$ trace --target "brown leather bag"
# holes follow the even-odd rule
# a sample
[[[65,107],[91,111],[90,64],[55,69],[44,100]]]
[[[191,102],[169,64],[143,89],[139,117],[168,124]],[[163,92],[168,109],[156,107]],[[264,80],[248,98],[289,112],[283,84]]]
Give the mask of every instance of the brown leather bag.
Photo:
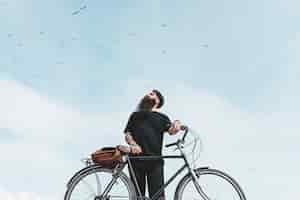
[[[98,150],[91,154],[91,157],[94,163],[98,164],[106,168],[110,168],[111,169],[115,167],[116,165],[122,161],[122,155],[120,150],[116,147],[105,147]]]

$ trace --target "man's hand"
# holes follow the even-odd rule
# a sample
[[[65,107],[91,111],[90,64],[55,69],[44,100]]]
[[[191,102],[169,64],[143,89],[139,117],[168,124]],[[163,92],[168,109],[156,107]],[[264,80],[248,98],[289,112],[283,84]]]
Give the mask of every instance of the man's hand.
[[[180,121],[179,120],[175,120],[172,124],[168,131],[170,134],[171,135],[173,135],[180,131],[181,125],[182,125]]]
[[[126,132],[128,133],[124,133],[126,134],[125,137],[126,142],[130,145],[130,149],[131,153],[136,154],[142,153],[142,149],[135,141],[132,136],[130,132]]]
[[[135,154],[139,154],[142,153],[142,150],[140,146],[136,144],[134,145],[130,145],[131,151],[131,153]]]

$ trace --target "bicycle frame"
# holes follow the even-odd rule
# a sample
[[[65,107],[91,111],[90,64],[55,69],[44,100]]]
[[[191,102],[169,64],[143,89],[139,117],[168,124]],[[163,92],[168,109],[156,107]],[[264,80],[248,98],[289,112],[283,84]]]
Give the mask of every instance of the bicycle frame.
[[[155,156],[132,156],[126,153],[122,156],[122,161],[118,163],[116,167],[103,169],[104,167],[93,162],[91,158],[87,158],[81,161],[85,162],[86,167],[75,173],[67,183],[67,190],[64,199],[69,200],[74,189],[83,178],[93,173],[103,171],[112,174],[112,177],[103,192],[98,174],[96,174],[97,187],[93,195],[96,195],[94,200],[104,200],[111,199],[110,192],[116,182],[120,179],[126,186],[130,199],[139,200],[157,200],[163,192],[183,170],[188,169],[188,173],[182,177],[177,186],[175,194],[175,199],[182,199],[184,189],[187,183],[191,182],[203,200],[211,200],[205,193],[199,183],[198,180],[201,175],[207,175],[207,174],[216,176],[226,181],[235,189],[236,195],[239,195],[239,200],[246,200],[245,195],[237,181],[224,172],[216,169],[211,169],[208,167],[193,168],[194,166],[188,160],[183,146],[185,137],[188,129],[185,129],[185,133],[183,137],[175,142],[167,145],[165,147],[176,146],[180,153],[179,155]],[[184,163],[161,187],[150,199],[145,196],[142,196],[138,183],[135,176],[135,172],[130,161],[137,160],[157,160],[157,159],[161,160],[170,159],[183,159]],[[132,179],[131,181],[126,173],[123,171],[127,165]],[[137,191],[135,192],[135,187]]]
[[[188,170],[188,174],[190,174],[193,180],[194,185],[196,189],[199,193],[204,199],[205,200],[209,200],[209,197],[206,195],[197,181],[197,176],[191,166],[183,150],[182,144],[183,144],[188,131],[188,129],[185,129],[185,132],[183,138],[174,143],[165,146],[167,147],[174,146],[176,145],[180,152],[180,155],[160,156],[134,156],[126,155],[125,159],[126,161],[120,168],[120,169],[116,171],[115,175],[101,196],[106,194],[110,189],[116,181],[118,178],[118,171],[121,172],[125,167],[128,164],[130,172],[132,173],[133,177],[133,183],[136,187],[138,191],[137,192],[138,194],[137,199],[142,199],[146,197],[142,195],[139,186],[136,179],[134,171],[131,164],[131,160],[142,160],[173,159],[183,159],[185,164],[175,172],[175,174],[167,180],[167,181],[153,196],[150,200],[157,200],[164,190],[182,171],[187,168]],[[206,169],[210,167],[202,167]]]
[[[133,175],[133,182],[135,185],[138,191],[137,192],[137,199],[142,199],[146,197],[142,195],[139,186],[135,177],[135,174],[131,164],[132,159],[133,160],[143,160],[172,159],[183,159],[185,163],[184,162],[183,166],[178,169],[166,182],[154,195],[150,200],[157,200],[159,196],[163,193],[164,189],[184,170],[187,168],[188,169],[188,173],[192,176],[195,181],[196,179],[196,175],[194,171],[191,167],[187,159],[185,154],[182,150],[179,145],[177,145],[182,155],[157,156],[134,156],[126,155],[126,161],[121,168],[117,171],[121,172],[125,167],[128,163],[128,167],[130,171]],[[116,172],[116,176],[112,179],[108,186],[104,191],[102,195],[105,195],[110,189],[118,177],[118,172]],[[194,181],[195,186],[200,193],[204,196],[204,198],[208,200],[208,198],[204,193],[199,185]],[[209,167],[202,167],[206,169]]]

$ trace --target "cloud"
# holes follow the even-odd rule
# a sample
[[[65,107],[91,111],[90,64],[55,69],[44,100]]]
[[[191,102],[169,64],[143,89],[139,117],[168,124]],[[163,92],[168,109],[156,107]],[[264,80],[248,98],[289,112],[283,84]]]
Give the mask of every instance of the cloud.
[[[283,75],[282,73],[283,80],[279,80],[281,81],[280,90],[280,95],[281,105],[283,110],[288,107],[290,106],[289,110],[293,110],[295,107],[298,111],[300,107],[296,105],[299,100],[299,96],[298,87],[300,83],[299,78],[300,71],[299,68],[300,60],[299,56],[300,50],[299,46],[300,44],[300,31],[297,32],[294,32],[289,35],[287,53],[288,51],[287,58],[287,64],[285,68]]]
[[[296,120],[299,119],[299,113],[292,113],[276,110],[269,112],[250,112],[238,106],[233,104],[227,99],[204,89],[194,88],[189,85],[182,83],[167,83],[163,81],[152,81],[134,80],[129,84],[136,94],[140,94],[156,86],[161,86],[160,89],[166,97],[166,103],[163,109],[172,119],[179,119],[199,133],[203,141],[204,147],[204,151],[197,163],[198,166],[208,166],[226,171],[239,181],[245,191],[248,198],[255,199],[260,198],[262,192],[266,194],[271,198],[275,198],[286,199],[284,197],[295,194],[297,191],[295,186],[297,182],[293,175],[293,171],[296,171],[300,164],[299,160],[295,160],[296,154],[300,149],[298,144],[300,140],[299,133],[300,127]],[[175,170],[179,163],[171,161],[166,164],[166,176],[170,177]],[[165,144],[177,140],[172,136],[165,135]],[[286,167],[288,162],[291,173],[281,170]],[[167,150],[165,149],[164,153],[173,153],[171,149]],[[272,196],[274,188],[279,191]],[[170,188],[168,195],[173,195],[172,190]]]
[[[5,189],[0,187],[0,199],[7,200],[55,200],[58,198],[50,197],[41,196],[39,195],[34,193],[26,192],[10,192],[6,190]]]
[[[178,8],[170,8],[168,3],[152,2],[131,8],[122,18],[119,30],[114,32],[120,33],[120,43],[114,51],[118,56],[114,62],[121,66],[137,66],[128,73],[138,74],[150,74],[159,78],[176,80],[171,82],[152,80],[133,80],[124,85],[124,96],[111,102],[111,112],[99,113],[84,112],[77,108],[60,102],[37,91],[21,82],[13,80],[0,80],[1,97],[0,102],[0,147],[1,155],[0,186],[3,182],[10,188],[0,193],[4,199],[28,198],[32,199],[43,198],[36,194],[42,192],[63,194],[67,180],[74,172],[84,166],[78,161],[82,157],[87,156],[90,152],[104,145],[114,145],[122,141],[121,133],[129,113],[141,95],[150,88],[155,88],[159,85],[168,100],[164,110],[174,119],[179,119],[202,134],[204,150],[199,164],[207,165],[228,171],[242,183],[247,195],[253,199],[259,199],[264,192],[271,199],[284,199],[296,193],[296,179],[294,173],[300,166],[298,157],[299,147],[299,91],[299,55],[299,33],[290,34],[289,30],[297,26],[287,23],[289,35],[288,52],[288,63],[284,63],[278,84],[269,86],[277,95],[269,95],[267,90],[267,104],[274,104],[270,112],[248,112],[216,93],[200,88],[194,88],[179,81],[182,77],[187,81],[198,79],[197,84],[218,85],[219,90],[230,91],[235,87],[240,89],[234,95],[241,96],[245,94],[251,100],[248,89],[259,91],[263,82],[259,80],[258,73],[265,81],[267,74],[255,67],[252,76],[248,73],[230,74],[230,71],[241,71],[241,65],[235,62],[240,59],[246,64],[253,63],[268,72],[274,69],[260,65],[266,62],[276,64],[282,54],[273,52],[273,46],[264,41],[277,44],[273,37],[268,37],[275,31],[278,35],[279,43],[286,40],[277,29],[277,24],[266,33],[267,38],[260,37],[260,27],[270,28],[277,16],[281,23],[287,22],[297,22],[296,18],[284,21],[276,10],[282,7],[287,11],[289,16],[299,16],[297,1],[291,0],[280,5],[257,7],[255,2],[242,6],[229,2],[217,4],[212,3],[195,6],[194,1],[171,3]],[[69,33],[60,31],[69,26],[68,30],[82,30],[82,24],[72,25],[71,11],[56,2],[44,2],[40,4],[29,2],[13,0],[0,14],[6,17],[14,15],[6,26],[14,35],[11,39],[30,39],[33,34],[37,34],[43,29],[47,35],[49,31],[58,37],[67,37]],[[62,28],[52,16],[53,9],[60,12],[59,19],[64,22]],[[269,60],[265,58],[257,64],[257,55],[261,58],[267,51],[271,55]],[[47,47],[53,47],[55,36],[51,36],[47,41]],[[100,32],[94,31],[96,39],[103,33],[103,27],[99,27]],[[129,70],[125,67],[119,71],[123,77]],[[166,136],[166,143],[174,141],[174,137]],[[204,50],[201,46],[204,42],[209,44],[209,48]],[[167,164],[168,176],[172,171],[172,165]],[[264,21],[264,13],[270,16],[270,21]],[[173,70],[178,73],[175,78],[170,75]],[[275,9],[274,14],[263,12]],[[11,187],[18,191],[28,191],[13,193]],[[52,50],[46,54],[48,61]],[[58,55],[54,48],[53,58]],[[188,9],[180,15],[183,7]],[[161,23],[166,23],[167,27],[161,27]],[[281,100],[279,104],[273,102],[277,99]],[[259,33],[258,40],[253,39]],[[128,40],[128,33],[133,33]],[[104,30],[112,30],[108,26]],[[106,45],[111,46],[107,39]],[[246,81],[251,87],[247,88]],[[236,17],[236,13],[243,16]],[[256,106],[260,102],[253,102]],[[242,12],[248,10],[253,12]]]
[[[287,16],[294,17],[299,17],[299,13],[296,8],[300,6],[299,1],[295,0],[287,0],[289,1],[281,2],[280,3],[283,10],[284,11],[289,15]]]
[[[0,118],[0,127],[12,130],[16,134],[21,137],[30,138],[34,140],[47,140],[47,142],[61,144],[75,137],[81,137],[82,131],[90,130],[95,130],[95,128],[101,128],[103,124],[105,124],[113,119],[118,119],[121,117],[113,116],[117,113],[111,113],[104,116],[92,113],[85,113],[70,106],[59,103],[51,99],[44,95],[40,95],[37,91],[19,82],[11,80],[0,80],[0,86],[2,89],[2,97],[0,101],[0,107],[1,111]],[[103,127],[102,131],[111,131],[114,126]],[[96,133],[90,132],[89,135],[92,135]]]
[[[209,166],[227,171],[240,181],[249,197],[258,199],[261,188],[268,192],[272,193],[272,188],[280,188],[289,183],[289,190],[282,189],[280,194],[273,195],[287,196],[289,192],[295,192],[292,185],[297,183],[292,173],[300,166],[298,161],[294,159],[295,152],[299,151],[298,143],[299,139],[298,133],[300,128],[296,121],[300,115],[295,113],[272,112],[268,113],[250,112],[243,110],[224,98],[203,89],[197,89],[183,83],[174,83],[162,81],[144,80],[130,80],[124,88],[126,98],[121,98],[113,102],[111,106],[123,104],[124,108],[105,113],[95,113],[83,112],[78,109],[59,103],[55,100],[38,93],[33,89],[17,81],[11,80],[1,80],[2,96],[0,103],[0,125],[7,130],[12,130],[16,137],[2,142],[0,148],[1,152],[8,152],[1,156],[1,180],[10,187],[17,188],[17,191],[28,191],[28,193],[16,193],[23,198],[37,198],[31,192],[56,194],[61,197],[64,193],[66,181],[79,169],[83,167],[78,160],[97,148],[107,145],[114,145],[123,142],[122,132],[128,116],[141,96],[150,89],[159,87],[166,98],[166,104],[162,111],[166,113],[173,119],[179,119],[200,133],[203,140],[204,150],[198,164]],[[166,164],[166,176],[168,177],[175,170],[173,161]],[[173,136],[165,135],[165,143],[173,141],[181,135]],[[285,166],[287,162],[293,164],[289,166],[291,172],[281,171]],[[170,195],[175,187],[171,187],[168,191]],[[2,195],[14,195],[6,192],[2,192]],[[164,149],[165,154],[174,152]],[[32,180],[32,184],[25,184],[28,180]],[[12,196],[8,198],[17,198]]]
[[[47,179],[48,187],[37,184],[33,187],[36,192],[45,191],[58,192],[63,193],[67,179],[79,168],[84,166],[79,161],[82,157],[86,157],[93,151],[103,146],[112,145],[123,142],[122,131],[128,113],[123,112],[98,114],[90,113],[84,113],[76,109],[58,102],[45,96],[40,94],[33,89],[15,80],[0,80],[1,95],[0,104],[0,127],[2,131],[5,130],[5,135],[0,134],[1,143],[0,148],[1,152],[7,152],[2,154],[0,160],[2,164],[0,174],[4,182],[15,188],[21,188],[27,191],[33,191],[32,186],[25,184],[29,178],[35,183],[45,182],[45,178]],[[13,137],[7,138],[7,133],[13,133]],[[23,170],[18,170],[21,165]],[[10,176],[13,172],[14,176]]]

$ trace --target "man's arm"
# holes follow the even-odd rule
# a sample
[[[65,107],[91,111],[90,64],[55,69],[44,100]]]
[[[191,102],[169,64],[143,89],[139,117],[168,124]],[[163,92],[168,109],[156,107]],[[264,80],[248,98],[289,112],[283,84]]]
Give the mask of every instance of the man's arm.
[[[142,149],[141,148],[135,141],[132,136],[130,132],[125,132],[125,141],[130,145],[131,151],[132,153],[137,154],[142,153]]]
[[[126,132],[125,135],[125,142],[126,140],[127,144],[132,145],[137,145],[137,144],[133,138],[130,132]]]
[[[179,132],[182,124],[181,123],[179,120],[175,120],[171,125],[169,129],[168,128],[168,132],[170,135],[174,135]]]

